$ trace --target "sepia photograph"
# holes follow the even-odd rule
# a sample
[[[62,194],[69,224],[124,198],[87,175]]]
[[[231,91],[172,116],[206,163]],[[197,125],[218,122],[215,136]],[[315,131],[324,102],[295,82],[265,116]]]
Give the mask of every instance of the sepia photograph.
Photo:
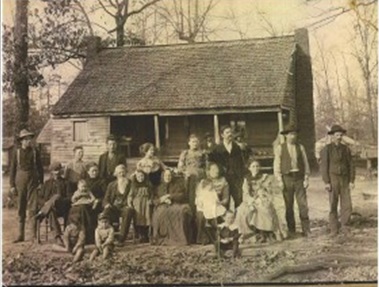
[[[378,275],[378,198],[378,0],[2,0],[2,101],[2,213],[2,285],[111,285],[200,286],[319,285],[376,286]]]

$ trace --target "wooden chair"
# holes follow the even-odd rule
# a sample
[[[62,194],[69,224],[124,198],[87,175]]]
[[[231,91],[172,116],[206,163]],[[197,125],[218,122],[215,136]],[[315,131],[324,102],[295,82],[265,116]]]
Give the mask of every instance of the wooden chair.
[[[49,219],[47,216],[46,218],[45,218],[41,220],[37,220],[37,237],[38,243],[42,243],[41,238],[41,228],[44,229],[45,237],[45,242],[48,242],[49,237],[49,233],[52,231],[52,228],[50,224]],[[67,223],[64,217],[58,217],[58,220],[60,225],[62,229],[63,232],[65,228],[67,224]]]

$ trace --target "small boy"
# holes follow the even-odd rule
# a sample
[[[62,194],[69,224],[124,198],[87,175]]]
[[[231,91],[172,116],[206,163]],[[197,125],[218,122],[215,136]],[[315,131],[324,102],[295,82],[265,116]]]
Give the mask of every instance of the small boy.
[[[63,247],[61,246],[53,246],[55,247],[55,251],[72,253],[74,256],[73,262],[77,262],[81,260],[83,258],[84,252],[85,238],[85,234],[84,230],[80,227],[78,222],[75,222],[71,221],[71,222],[66,228],[64,232],[63,239]]]
[[[82,179],[78,181],[78,188],[74,193],[71,200],[72,202],[72,206],[80,205],[84,205],[88,204],[93,206],[93,209],[95,209],[98,203],[99,202],[88,188],[86,181]]]
[[[98,219],[98,225],[95,231],[95,241],[96,247],[94,251],[92,253],[90,257],[90,261],[93,261],[99,254],[103,254],[103,259],[107,259],[109,255],[113,249],[114,243],[114,230],[112,226],[110,224],[109,217],[103,212],[99,214]]]
[[[224,216],[224,222],[218,225],[218,235],[215,244],[216,257],[219,254],[221,258],[223,258],[227,250],[233,250],[233,258],[240,257],[241,255],[239,248],[239,239],[238,241],[240,235],[238,230],[238,226],[234,223],[235,219],[235,215],[232,211],[228,210]]]

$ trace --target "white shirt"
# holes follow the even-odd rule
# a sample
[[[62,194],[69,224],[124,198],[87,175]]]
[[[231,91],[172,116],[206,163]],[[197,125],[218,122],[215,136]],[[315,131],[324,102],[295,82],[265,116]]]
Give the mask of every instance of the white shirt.
[[[223,143],[225,148],[229,153],[230,154],[232,150],[232,140],[230,143],[226,143],[225,140]]]
[[[274,169],[274,174],[276,178],[280,178],[280,180],[282,176],[281,171],[281,158],[282,150],[281,145],[278,145],[276,149],[275,148]],[[296,146],[287,143],[288,150],[291,158],[291,171],[298,171],[297,156],[296,150]],[[310,169],[309,164],[305,150],[303,146],[304,145],[299,144],[304,164],[304,172],[306,176],[310,176]]]

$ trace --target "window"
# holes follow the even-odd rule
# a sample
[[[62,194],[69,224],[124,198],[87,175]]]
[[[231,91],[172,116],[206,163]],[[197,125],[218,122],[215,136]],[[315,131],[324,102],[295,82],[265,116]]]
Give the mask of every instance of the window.
[[[87,121],[74,121],[73,124],[73,141],[76,142],[86,142],[87,140],[88,131],[87,126]]]

